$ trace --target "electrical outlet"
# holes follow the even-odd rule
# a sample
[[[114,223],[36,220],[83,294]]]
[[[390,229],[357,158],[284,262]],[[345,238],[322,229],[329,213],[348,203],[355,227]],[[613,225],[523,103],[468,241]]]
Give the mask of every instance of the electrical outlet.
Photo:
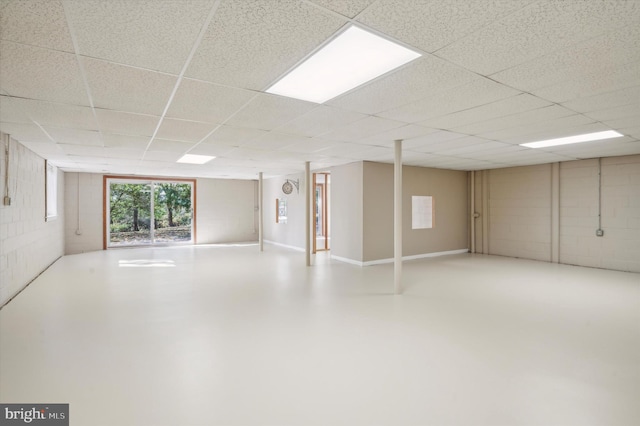
[[[597,229],[596,232],[596,236],[601,237],[604,235],[604,231],[601,229]]]
[[[3,204],[6,206],[10,206],[11,204],[11,198],[9,196],[5,196],[3,200]]]

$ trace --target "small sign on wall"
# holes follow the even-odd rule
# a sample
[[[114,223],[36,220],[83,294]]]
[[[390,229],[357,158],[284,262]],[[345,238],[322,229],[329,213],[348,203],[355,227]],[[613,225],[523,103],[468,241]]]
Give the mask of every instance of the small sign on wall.
[[[433,228],[434,219],[433,198],[432,196],[412,196],[412,229],[426,229]]]
[[[281,223],[286,224],[287,222],[287,203],[286,199],[282,198],[283,199],[276,199],[276,223]]]

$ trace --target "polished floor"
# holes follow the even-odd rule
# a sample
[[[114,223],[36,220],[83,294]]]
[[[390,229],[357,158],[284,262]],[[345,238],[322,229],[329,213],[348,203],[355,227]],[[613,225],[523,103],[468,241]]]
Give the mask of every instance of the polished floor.
[[[306,269],[303,254],[268,245],[261,254],[255,246],[209,246],[115,250],[63,257],[0,311],[0,402],[70,402],[71,425],[393,425],[639,425],[640,417],[640,275],[491,256],[465,254],[407,262],[404,267],[405,294],[392,295],[393,265],[361,267],[328,260],[326,252],[317,256],[316,265]]]

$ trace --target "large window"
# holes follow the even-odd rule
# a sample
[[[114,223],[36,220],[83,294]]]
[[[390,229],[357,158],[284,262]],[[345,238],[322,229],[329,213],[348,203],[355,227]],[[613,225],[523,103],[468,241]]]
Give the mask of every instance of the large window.
[[[108,194],[105,201],[105,237],[106,247],[114,247],[159,244],[189,243],[194,241],[194,181],[152,180],[117,178],[106,178],[105,188]]]

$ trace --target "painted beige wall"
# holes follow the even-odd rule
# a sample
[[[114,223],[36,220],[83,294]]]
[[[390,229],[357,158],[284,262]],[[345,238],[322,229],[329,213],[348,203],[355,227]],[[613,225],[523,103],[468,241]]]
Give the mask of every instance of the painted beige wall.
[[[331,256],[361,262],[363,261],[363,162],[357,162],[331,168],[331,197],[329,206],[331,222]]]
[[[197,243],[202,244],[258,241],[258,232],[256,222],[257,210],[257,182],[252,180],[237,180],[209,179],[199,178],[197,182]]]
[[[488,232],[490,253],[500,255],[547,261],[551,261],[551,164],[490,170],[488,183],[489,191],[489,227]]]
[[[12,298],[52,263],[64,254],[64,238],[65,204],[64,196],[65,174],[59,170],[57,176],[57,218],[45,222],[45,160],[15,140],[11,139],[9,159],[9,178],[8,182],[11,205],[7,206],[0,202],[0,306]],[[5,169],[5,150],[6,136],[0,132],[0,138],[3,146],[0,150],[0,164],[2,164],[2,181],[4,189]],[[2,198],[8,194],[2,193]]]
[[[197,229],[197,244],[257,241],[256,207],[257,203],[256,182],[244,180],[202,179],[197,179],[196,191],[197,199],[196,225]],[[103,250],[103,174],[68,173],[65,188],[66,223],[65,228],[65,254],[75,254],[90,251]],[[76,234],[79,219],[81,235]],[[78,203],[80,208],[78,217]],[[78,189],[78,178],[80,185]]]
[[[103,244],[103,175],[87,173],[65,173],[66,177],[65,182],[65,254],[75,254],[93,251],[102,250]]]
[[[301,250],[305,250],[305,192],[304,173],[290,175],[263,180],[264,234],[264,240]],[[285,199],[287,203],[288,216],[287,223],[276,223],[276,199]],[[282,192],[282,186],[287,179],[292,180],[299,180],[299,191],[294,188],[292,193],[287,195]]]
[[[403,166],[403,256],[410,256],[468,248],[468,194],[467,172],[407,166]],[[363,167],[364,196],[363,243],[364,251],[363,258],[364,262],[393,258],[393,164],[364,162]],[[432,229],[412,229],[412,196],[427,196],[433,196],[435,213],[434,225]]]

